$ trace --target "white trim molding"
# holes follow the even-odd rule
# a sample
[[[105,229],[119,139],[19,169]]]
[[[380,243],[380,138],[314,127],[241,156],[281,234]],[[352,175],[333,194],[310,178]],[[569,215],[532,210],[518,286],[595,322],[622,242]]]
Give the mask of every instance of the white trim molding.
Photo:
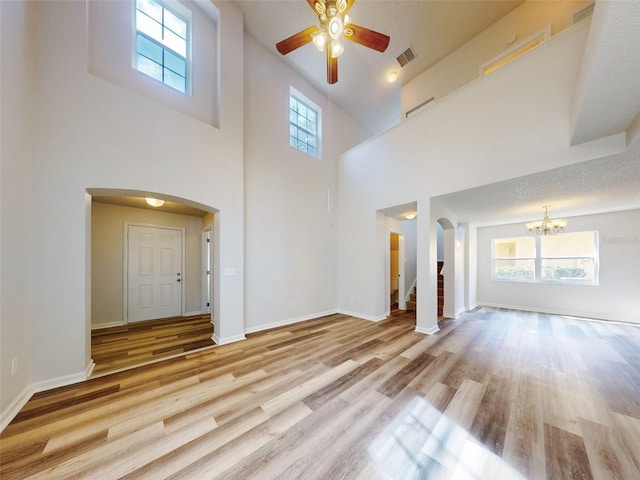
[[[87,380],[89,375],[89,372],[93,370],[94,362],[91,360],[85,369],[85,371],[80,372],[51,379],[38,382],[31,384],[31,387],[35,393],[49,390],[69,385]]]
[[[387,319],[387,315],[373,316],[349,311],[340,309],[338,309],[337,313],[345,315],[370,321],[377,322]]]
[[[116,327],[123,326],[126,324],[123,322],[107,322],[109,323],[104,323],[93,325],[91,326],[91,330],[94,331],[102,329]]]
[[[338,313],[338,311],[334,309],[335,310],[330,310],[302,316],[284,320],[280,321],[273,322],[245,329],[245,333],[254,333],[274,328],[281,327],[305,321],[319,318]]]
[[[437,325],[428,329],[421,328],[423,327],[416,326],[415,331],[418,333],[429,335],[432,335],[440,331],[439,327]]]
[[[225,338],[218,337],[214,332],[214,334],[211,338],[215,344],[219,346],[237,342],[239,341],[246,340],[246,339],[245,335],[239,335],[228,337],[223,337]]]
[[[2,432],[6,427],[17,415],[20,411],[27,403],[35,392],[30,384],[7,406],[0,416],[0,432]]]

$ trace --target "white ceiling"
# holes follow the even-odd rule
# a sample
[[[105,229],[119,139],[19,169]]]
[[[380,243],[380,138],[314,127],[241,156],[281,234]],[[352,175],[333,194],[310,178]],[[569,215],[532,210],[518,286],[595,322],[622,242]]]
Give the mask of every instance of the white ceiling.
[[[582,64],[582,80],[578,83],[579,105],[573,132],[572,145],[596,139],[626,130],[640,112],[640,3],[636,2],[599,2],[596,8],[603,11],[595,11],[587,51],[591,53],[589,60]]]
[[[407,82],[446,56],[522,3],[522,0],[456,0],[452,1],[422,0],[357,0],[349,14],[353,23],[389,35],[391,39],[387,52],[381,53],[347,41],[344,54],[339,58],[338,83],[333,85],[326,84],[326,67],[324,55],[316,51],[310,43],[285,56],[280,56],[275,47],[275,43],[319,22],[317,16],[305,0],[235,0],[244,13],[245,31],[252,36],[360,122],[373,134],[380,133],[400,121],[400,88],[403,82]],[[402,69],[395,58],[411,46],[418,57]],[[395,69],[400,75],[398,82],[390,85],[386,80],[386,73]]]
[[[640,142],[636,142],[634,147],[622,153],[488,185],[437,197],[433,199],[458,214],[458,222],[463,223],[470,222],[477,226],[484,226],[541,220],[543,215],[543,205],[551,205],[550,218],[559,218],[640,208]]]

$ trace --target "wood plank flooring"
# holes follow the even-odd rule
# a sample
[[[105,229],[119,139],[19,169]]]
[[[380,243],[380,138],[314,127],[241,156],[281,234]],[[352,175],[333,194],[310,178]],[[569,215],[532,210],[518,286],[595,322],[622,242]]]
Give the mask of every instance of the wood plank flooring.
[[[127,325],[93,330],[91,335],[92,341],[91,351],[95,366],[91,375],[95,376],[136,366],[215,345],[212,339],[213,331],[210,314],[187,317],[180,317],[131,323]]]
[[[531,313],[481,308],[440,324],[441,332],[430,337],[415,333],[415,317],[400,311],[378,324],[337,314],[247,336],[248,340],[198,352],[35,395],[0,436],[0,478],[5,479],[375,479],[633,479],[640,478],[640,327]]]

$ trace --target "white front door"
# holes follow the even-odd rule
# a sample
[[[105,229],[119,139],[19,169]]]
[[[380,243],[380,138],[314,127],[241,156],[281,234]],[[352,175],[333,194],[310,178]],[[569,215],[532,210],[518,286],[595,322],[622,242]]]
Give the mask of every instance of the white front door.
[[[128,225],[127,313],[128,322],[132,322],[177,316],[182,315],[182,231],[178,229],[162,228],[132,225]]]

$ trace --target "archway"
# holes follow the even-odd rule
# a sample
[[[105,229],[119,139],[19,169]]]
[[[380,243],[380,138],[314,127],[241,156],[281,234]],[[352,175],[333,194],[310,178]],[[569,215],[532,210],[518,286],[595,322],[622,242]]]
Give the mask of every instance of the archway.
[[[204,284],[203,269],[205,254],[203,243],[203,231],[214,231],[208,258],[216,258],[218,232],[213,227],[217,209],[185,199],[148,191],[88,188],[87,244],[91,257],[87,259],[87,310],[90,314],[86,323],[88,341],[98,338],[120,338],[118,342],[127,342],[127,336],[141,338],[140,342],[157,341],[157,346],[134,347],[134,341],[130,343],[133,353],[127,352],[131,359],[117,360],[122,351],[106,351],[95,345],[90,352],[96,375],[117,371],[161,360],[214,345],[214,312],[219,311],[219,304],[208,311],[203,309]],[[149,320],[133,324],[127,309],[129,257],[127,251],[128,240],[127,233],[132,224],[139,228],[159,231],[182,230],[182,265],[176,281],[182,296],[178,315],[171,318],[154,319],[153,314]],[[169,335],[145,336],[144,329],[183,331],[178,339],[172,340]],[[161,207],[148,206],[144,200],[145,196],[165,201]],[[213,293],[217,284],[216,269],[212,269],[210,297],[221,298]],[[160,249],[148,258],[158,258]]]

